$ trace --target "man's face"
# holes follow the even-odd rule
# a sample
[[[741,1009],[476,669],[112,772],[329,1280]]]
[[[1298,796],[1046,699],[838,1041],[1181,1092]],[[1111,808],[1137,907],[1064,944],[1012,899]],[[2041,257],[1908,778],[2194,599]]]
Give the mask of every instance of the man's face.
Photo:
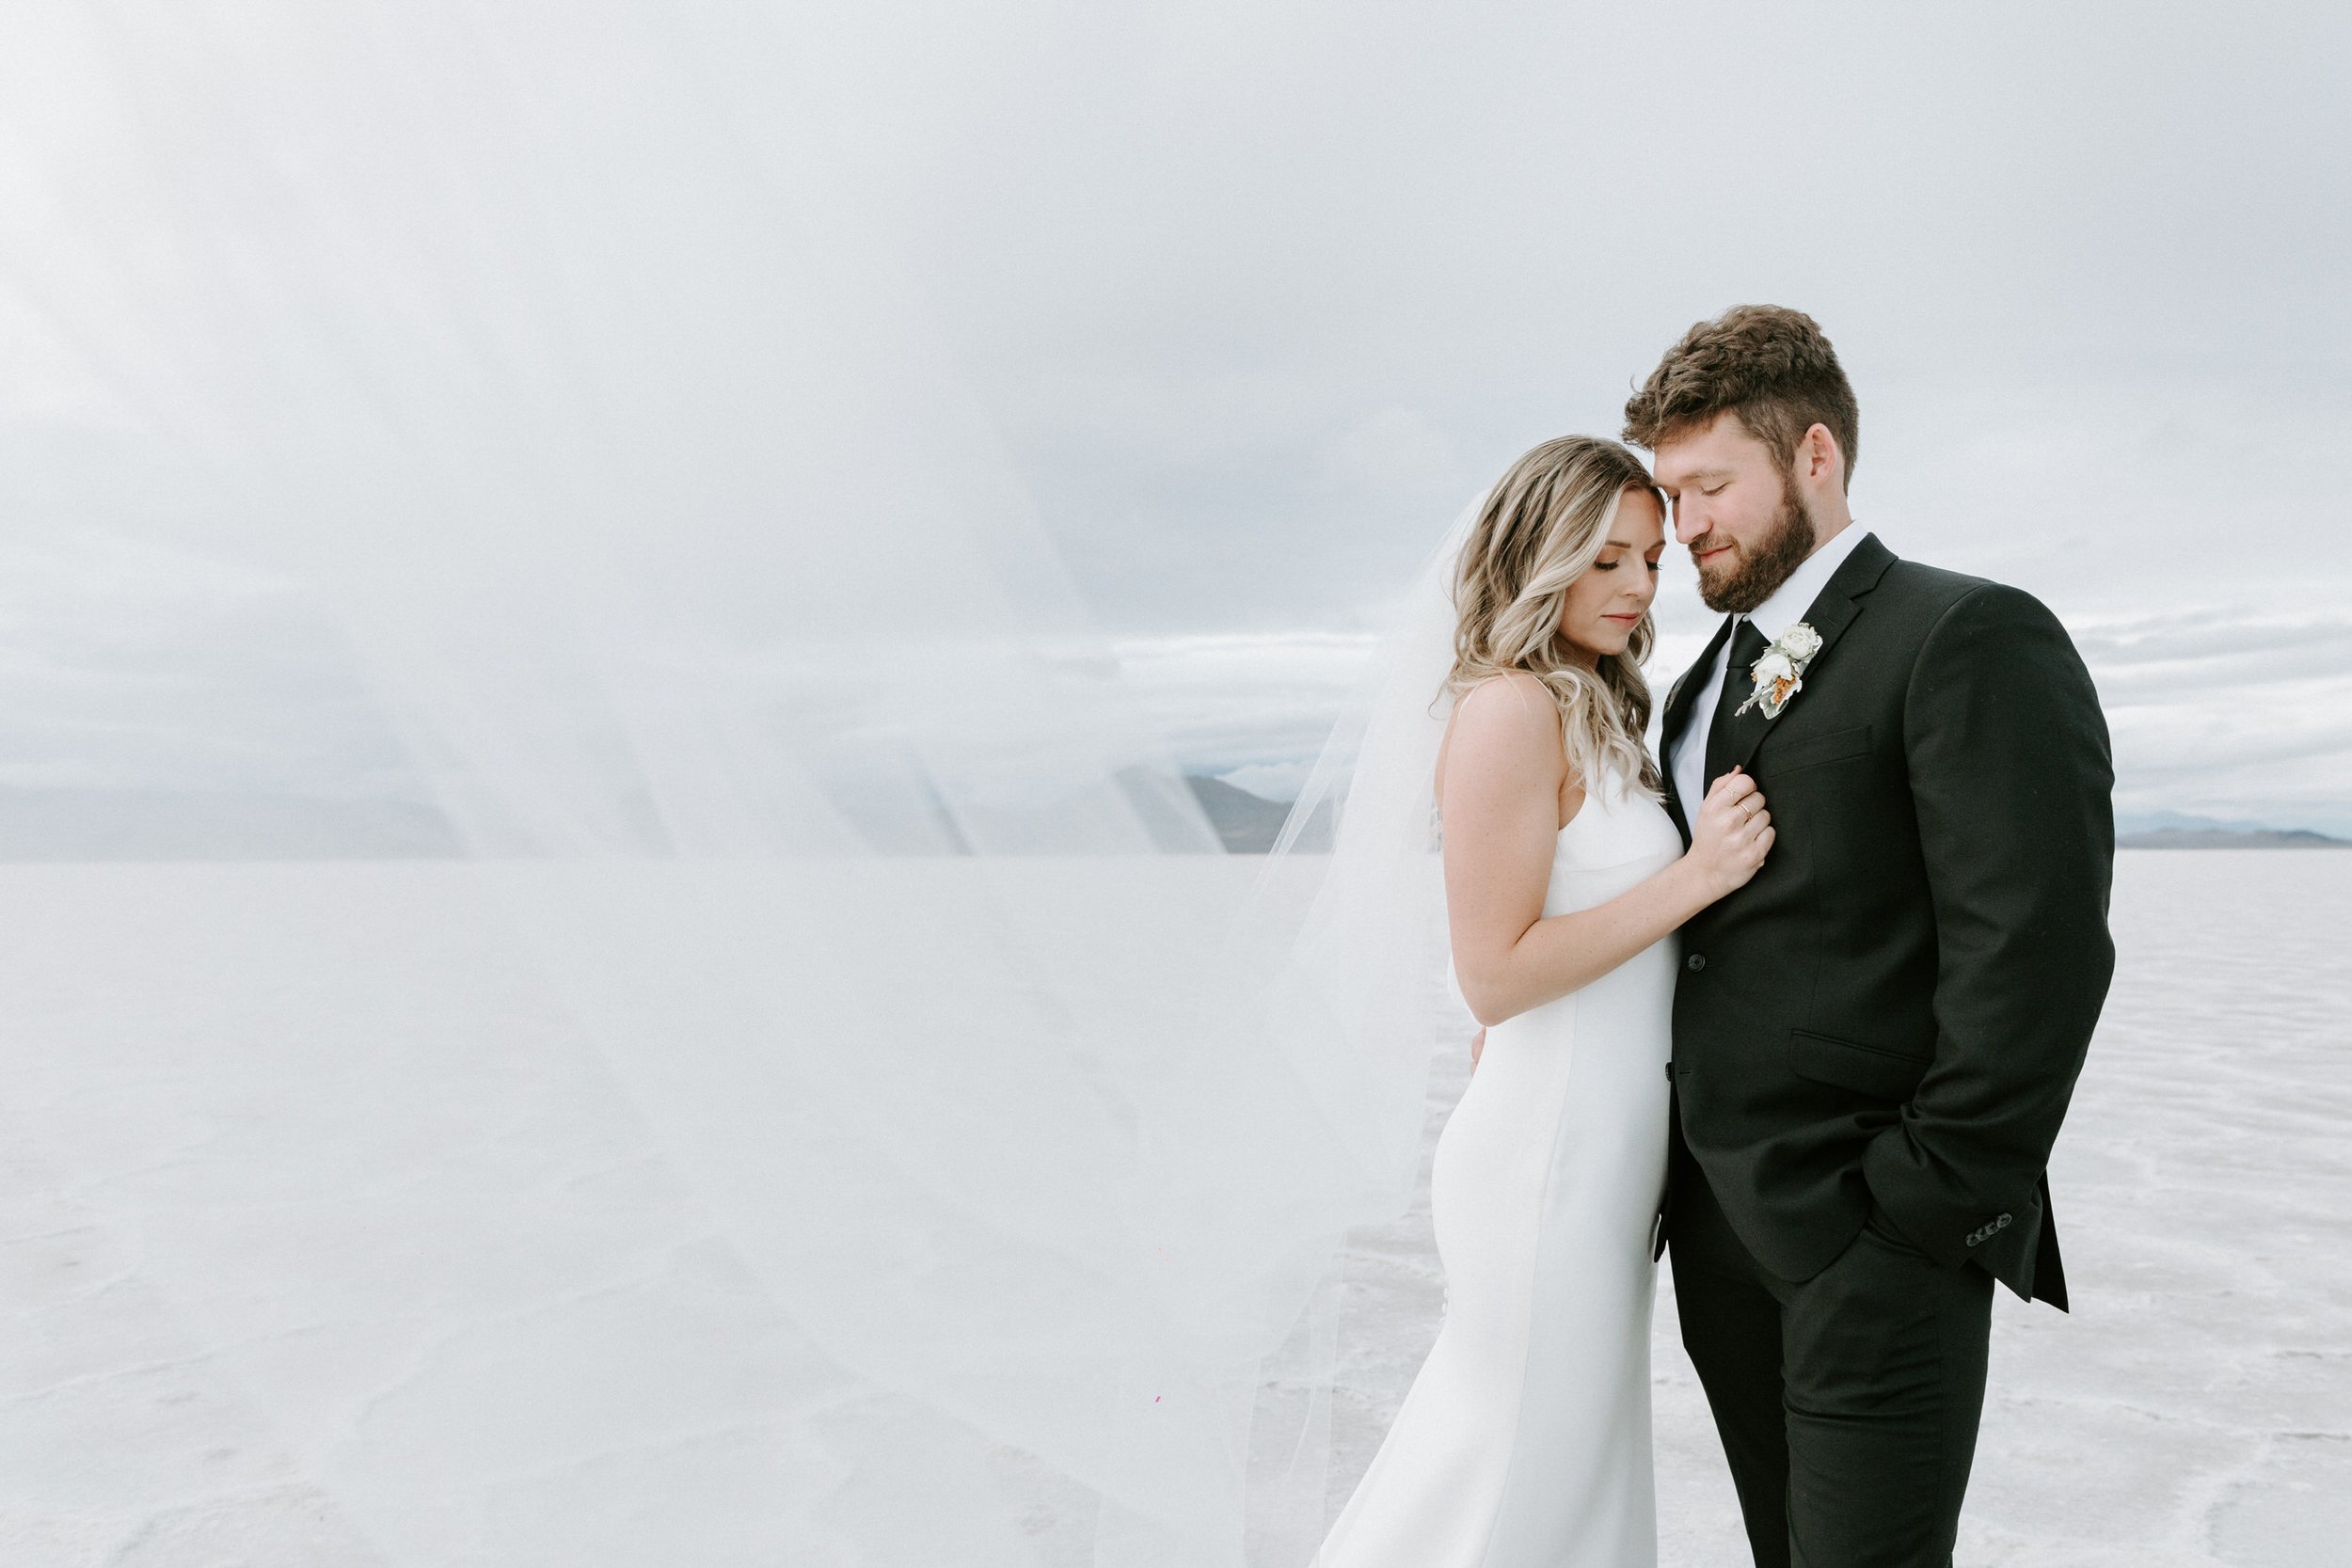
[[[1654,451],[1654,474],[1672,502],[1676,539],[1691,549],[1706,605],[1719,612],[1744,613],[1761,605],[1812,551],[1816,530],[1792,478],[1730,410],[1724,410],[1706,424],[1662,438]]]

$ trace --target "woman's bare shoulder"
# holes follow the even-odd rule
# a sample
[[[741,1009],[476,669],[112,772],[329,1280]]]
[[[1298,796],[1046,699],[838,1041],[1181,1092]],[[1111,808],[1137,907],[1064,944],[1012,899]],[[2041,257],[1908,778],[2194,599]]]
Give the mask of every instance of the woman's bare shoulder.
[[[1522,780],[1549,778],[1557,781],[1566,767],[1557,704],[1538,678],[1523,672],[1509,672],[1480,681],[1457,698],[1445,750],[1441,771],[1447,780],[1502,776]]]
[[[1486,737],[1489,743],[1560,735],[1559,706],[1544,684],[1533,673],[1512,670],[1478,681],[1456,698],[1453,729],[1456,736],[1475,735]]]

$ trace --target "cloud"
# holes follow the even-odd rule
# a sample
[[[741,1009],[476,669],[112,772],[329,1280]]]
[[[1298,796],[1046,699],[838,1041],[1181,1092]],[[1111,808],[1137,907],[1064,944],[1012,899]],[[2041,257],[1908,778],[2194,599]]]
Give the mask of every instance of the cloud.
[[[2278,825],[2352,830],[2352,616],[2272,618],[2226,607],[2201,607],[2143,616],[2077,621],[2069,626],[2101,692],[2117,758],[2119,809],[2139,816],[2165,811],[2265,819]],[[1295,786],[1377,646],[1372,634],[1298,633],[1134,640],[1119,645],[1122,685],[1145,706],[1186,766],[1263,794]],[[1662,640],[1649,669],[1659,694],[1702,650],[1712,616],[1700,628]]]
[[[803,8],[780,34],[807,61],[801,93],[772,91],[778,58],[756,37],[707,62],[754,140],[822,147],[837,214],[893,242],[940,356],[954,363],[1119,658],[1120,688],[1187,762],[1273,782],[1313,750],[1403,585],[1462,504],[1532,443],[1570,430],[1613,434],[1627,388],[1690,322],[1742,299],[1798,304],[1825,323],[1864,408],[1856,513],[1902,555],[2025,586],[2074,627],[2111,712],[2126,800],[2184,809],[2344,813],[2345,622],[2352,596],[2352,513],[2337,468],[2352,443],[2352,101],[2338,89],[2352,51],[2352,15],[2338,6],[1823,9],[1786,18],[1728,1],[1655,8],[1210,6],[1127,11],[1012,4]],[[44,564],[31,544],[0,562],[0,782],[123,785],[167,776],[231,787],[405,791],[415,783],[345,647],[298,597],[207,577],[213,567],[118,544]],[[0,491],[20,541],[141,530],[143,478],[104,484],[105,465],[26,463],[28,420],[120,427],[125,411],[24,302],[0,290]],[[1657,685],[1694,656],[1712,625],[1670,550]]]
[[[1476,13],[1199,8],[1140,23],[1042,13],[918,111],[935,130],[874,176],[873,201],[921,258],[926,292],[1090,596],[1115,629],[1156,632],[1350,623],[1410,567],[1457,506],[1534,441],[1572,430],[1613,434],[1626,389],[1690,322],[1742,299],[1798,304],[1825,323],[1858,386],[1865,418],[1856,506],[1903,553],[2021,583],[2072,614],[2352,593],[2352,521],[2325,456],[2352,445],[2341,372],[2352,347],[2352,106],[2334,87],[2352,53],[2352,17],[2337,7],[2170,6],[2158,14],[2001,7],[1927,14],[1840,8],[1783,24],[1745,6],[1482,7]],[[1375,456],[1398,410],[1412,422],[1385,472],[1343,455]]]
[[[2265,620],[2252,613],[2207,610],[2178,610],[2123,621],[2077,624],[2072,632],[2086,659],[2111,670],[2143,667],[2206,667],[2249,660],[2269,665],[2286,656],[2300,663],[2344,665],[2352,652],[2352,617]]]
[[[288,581],[211,557],[103,531],[79,531],[0,548],[0,788],[54,791],[169,791],[420,801],[424,791],[351,651],[326,618]]]
[[[1387,408],[1366,415],[1324,447],[1327,482],[1341,491],[1351,492],[1406,486],[1417,488],[1450,481],[1459,467],[1453,440],[1422,413],[1406,408]]]
[[[1318,752],[1338,712],[1368,671],[1378,639],[1370,633],[1302,631],[1262,634],[1231,633],[1126,640],[1115,644],[1120,690],[1188,770],[1224,773],[1253,767],[1260,784],[1302,768]]]

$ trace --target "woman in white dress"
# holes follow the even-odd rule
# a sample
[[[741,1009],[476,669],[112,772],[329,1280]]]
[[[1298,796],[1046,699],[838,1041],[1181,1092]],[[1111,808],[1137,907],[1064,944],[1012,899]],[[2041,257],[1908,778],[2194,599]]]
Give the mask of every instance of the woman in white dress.
[[[1472,1080],[1438,1143],[1431,1201],[1447,1292],[1443,1328],[1382,1447],[1316,1557],[1318,1568],[1635,1568],[1655,1562],[1648,1357],[1653,1267],[1650,1243],[1666,1165],[1670,1022],[1678,926],[1754,876],[1773,840],[1763,800],[1744,774],[1726,776],[1703,805],[1689,850],[1659,800],[1659,776],[1642,740],[1651,703],[1639,664],[1650,647],[1664,507],[1637,456],[1613,441],[1570,436],[1540,445],[1515,463],[1484,501],[1454,570],[1454,660],[1446,687],[1456,698],[1435,776],[1454,984],[1486,1031]]]

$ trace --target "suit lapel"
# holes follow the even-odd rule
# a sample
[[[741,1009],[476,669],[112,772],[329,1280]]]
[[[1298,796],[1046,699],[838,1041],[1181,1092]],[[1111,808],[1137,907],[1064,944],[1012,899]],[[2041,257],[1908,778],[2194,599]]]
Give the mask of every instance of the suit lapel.
[[[1675,782],[1672,762],[1676,740],[1687,724],[1699,689],[1704,684],[1703,675],[1719,657],[1731,633],[1734,618],[1726,615],[1702,653],[1670,689],[1661,719],[1659,762],[1664,784],[1665,802],[1671,816],[1688,845],[1692,837],[1687,815]]]
[[[1838,639],[1861,613],[1863,598],[1871,591],[1897,558],[1874,534],[1865,536],[1820,591],[1802,619],[1821,638],[1821,644],[1805,667],[1804,678],[1808,690]],[[1773,723],[1759,705],[1736,718],[1730,755],[1752,773],[1754,756]],[[1746,678],[1746,672],[1726,672],[1726,680]],[[1800,692],[1791,703],[1804,702],[1805,693]]]

